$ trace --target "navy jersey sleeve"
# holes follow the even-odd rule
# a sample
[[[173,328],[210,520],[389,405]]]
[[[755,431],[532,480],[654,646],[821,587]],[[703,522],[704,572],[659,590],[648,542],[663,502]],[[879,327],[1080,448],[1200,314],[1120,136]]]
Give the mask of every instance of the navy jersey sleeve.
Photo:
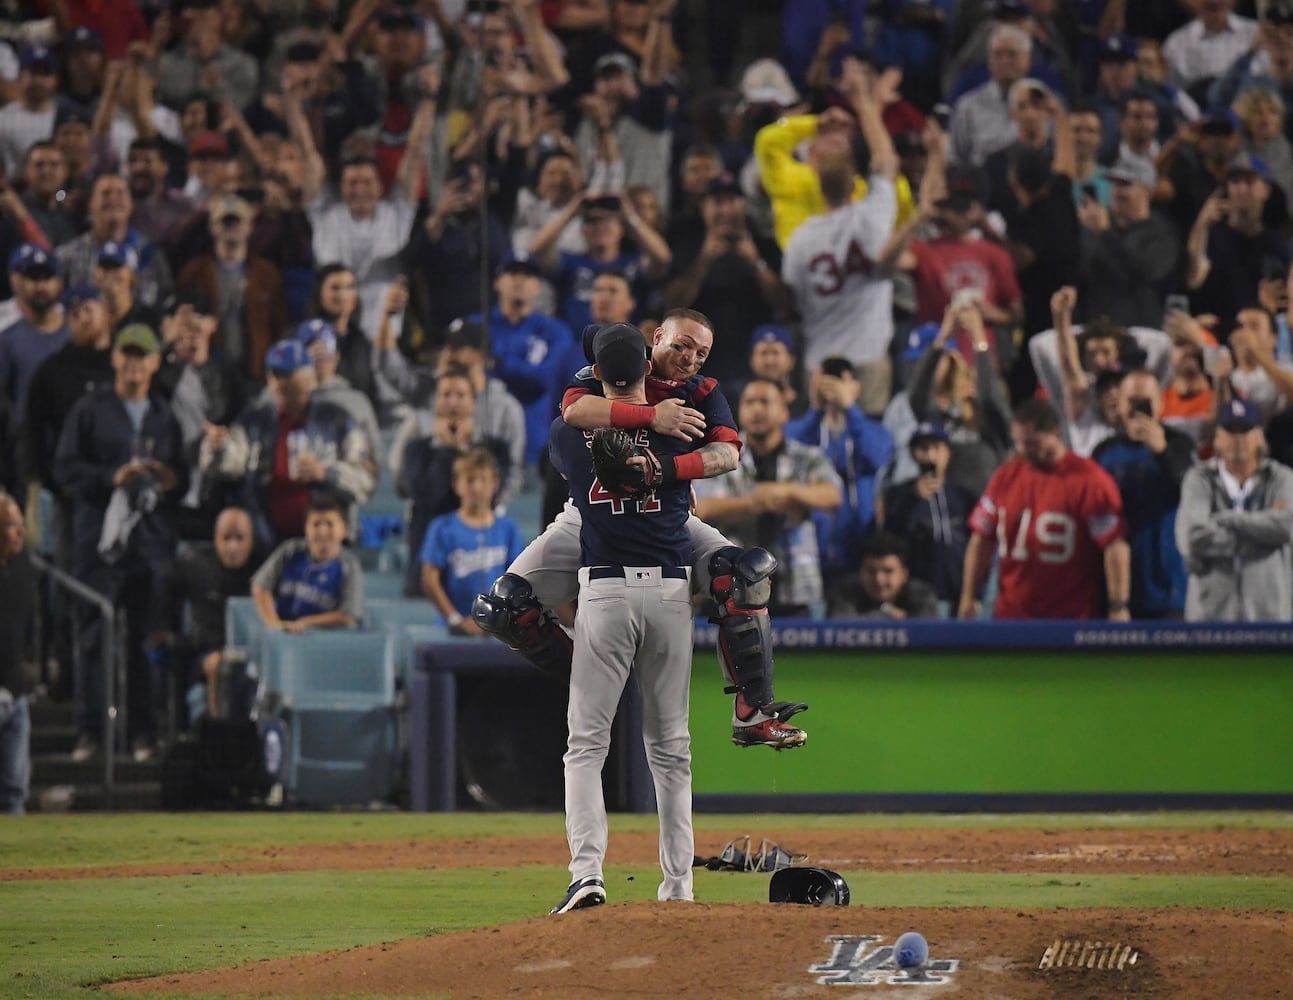
[[[568,427],[559,416],[550,424],[549,441],[549,458],[554,469],[563,476],[567,476],[566,456],[562,446],[563,431]]]

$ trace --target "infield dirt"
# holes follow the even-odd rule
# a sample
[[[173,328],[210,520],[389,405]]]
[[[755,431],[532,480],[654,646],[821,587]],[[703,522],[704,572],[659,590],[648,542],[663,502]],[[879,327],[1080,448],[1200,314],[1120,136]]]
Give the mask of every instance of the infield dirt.
[[[1113,909],[1008,910],[977,908],[899,909],[869,907],[856,896],[848,908],[760,904],[615,903],[612,883],[610,905],[586,911],[346,950],[115,984],[107,988],[118,993],[254,996],[423,996],[581,1000],[607,997],[777,1000],[799,998],[955,996],[958,1000],[1141,997],[1189,1000],[1293,998],[1293,910]],[[1293,831],[1280,829],[1141,829],[1137,829],[748,831],[810,855],[810,863],[843,870],[1255,875],[1293,875]],[[557,837],[524,837],[354,843],[250,850],[241,859],[209,863],[9,871],[0,878],[93,877],[209,873],[565,864],[565,844]],[[945,981],[914,986],[886,962],[883,949],[908,929],[919,929],[929,941],[932,960],[956,963],[933,973]],[[1048,947],[1059,940],[1118,945],[1137,956],[1121,969],[1038,968]],[[608,864],[651,865],[657,853],[655,835],[618,833],[611,836]],[[704,856],[718,853],[737,832],[700,834],[696,850]],[[875,981],[829,986],[821,980],[842,977]],[[836,948],[834,937],[865,939]]]
[[[1077,910],[1004,912],[978,909],[883,909],[744,904],[629,903],[457,933],[113,985],[116,993],[217,993],[232,996],[448,996],[457,1000],[526,997],[547,1000],[589,1000],[614,996],[716,1000],[737,997],[766,998],[955,996],[960,1000],[1042,1000],[1048,998],[1152,997],[1197,1000],[1226,997],[1273,998],[1290,996],[1289,953],[1293,916],[1284,912]],[[906,974],[881,966],[870,975],[873,985],[826,985],[818,980],[852,972],[831,970],[835,935],[873,937],[854,954],[861,961],[909,928],[919,928],[929,941],[932,960],[956,960],[955,969],[938,973],[942,984],[899,985]],[[1044,971],[1037,968],[1048,946],[1058,938],[1120,943],[1136,951],[1137,961],[1121,971],[1067,968]]]

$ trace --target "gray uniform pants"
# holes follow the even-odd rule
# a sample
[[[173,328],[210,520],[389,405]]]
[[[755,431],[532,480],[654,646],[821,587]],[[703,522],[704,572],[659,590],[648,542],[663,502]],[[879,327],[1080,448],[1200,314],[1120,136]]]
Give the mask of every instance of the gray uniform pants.
[[[693,649],[690,587],[687,579],[662,578],[659,567],[625,567],[623,577],[590,580],[588,568],[579,570],[580,608],[576,626],[568,711],[568,748],[564,758],[566,827],[571,854],[570,873],[574,882],[589,876],[602,877],[608,836],[601,774],[610,744],[612,723],[631,668],[636,672],[643,703],[643,736],[655,789],[660,828],[659,856],[664,878],[658,889],[659,900],[689,900],[693,898],[692,866],[694,858],[690,742],[688,727],[690,675]]]
[[[530,543],[510,566],[508,572],[525,578],[533,589],[536,599],[547,608],[552,609],[579,596],[578,573],[581,564],[579,537],[582,521],[578,510],[569,499],[562,510],[545,531]],[[716,529],[693,515],[688,518],[687,526],[692,542],[693,581],[707,594],[709,583],[708,563],[712,554],[719,549],[733,544]]]

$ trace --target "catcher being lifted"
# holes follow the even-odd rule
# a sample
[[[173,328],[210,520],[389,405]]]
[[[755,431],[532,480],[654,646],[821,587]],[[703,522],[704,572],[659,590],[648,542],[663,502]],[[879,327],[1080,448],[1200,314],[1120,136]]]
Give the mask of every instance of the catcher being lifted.
[[[646,405],[609,401],[592,364],[591,341],[606,328],[588,327],[583,341],[590,364],[577,373],[563,396],[560,420],[586,431],[596,489],[604,490],[604,499],[645,502],[666,483],[721,475],[738,467],[741,441],[729,406],[716,381],[698,373],[713,343],[713,327],[704,315],[687,309],[670,311],[654,334],[646,383]],[[778,750],[803,746],[808,734],[787,721],[808,706],[774,699],[772,637],[767,605],[778,560],[764,548],[734,546],[721,532],[692,515],[688,518],[693,582],[713,599],[715,610],[709,621],[718,626],[718,658],[733,701],[732,742],[739,747],[766,746]],[[577,597],[582,517],[569,499],[562,511],[475,603],[472,617],[483,632],[496,636],[518,654],[562,682],[569,679],[573,642],[551,610]],[[661,435],[683,439],[692,446],[679,455],[661,445]]]

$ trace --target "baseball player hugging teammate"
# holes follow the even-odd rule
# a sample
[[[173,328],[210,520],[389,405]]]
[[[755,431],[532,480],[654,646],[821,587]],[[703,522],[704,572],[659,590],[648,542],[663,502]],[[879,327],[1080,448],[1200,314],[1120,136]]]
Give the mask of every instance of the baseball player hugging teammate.
[[[611,429],[583,430],[555,420],[549,445],[554,467],[568,479],[572,499],[581,516],[579,585],[581,602],[576,624],[568,709],[568,746],[564,758],[566,822],[572,882],[553,914],[605,903],[602,865],[607,846],[607,822],[601,775],[609,747],[612,723],[631,668],[636,670],[643,703],[643,738],[655,788],[660,828],[659,856],[664,877],[657,894],[660,900],[692,900],[693,838],[688,713],[692,653],[690,584],[689,487],[685,479],[647,483],[658,470],[693,451],[694,443],[640,427],[632,432]],[[598,332],[593,342],[594,371],[614,405],[647,408],[644,380],[649,364],[646,343],[636,328],[614,323]],[[639,469],[641,488],[634,494],[630,469]]]
[[[615,427],[633,432],[646,431],[658,442],[692,446],[643,470],[647,487],[680,481],[685,494],[687,480],[717,476],[736,467],[741,444],[729,406],[715,380],[698,374],[713,344],[713,327],[703,314],[687,309],[669,311],[655,332],[650,358],[653,372],[644,379],[645,406],[609,398],[591,366],[580,370],[562,398],[562,421],[581,430]],[[713,620],[719,627],[719,658],[734,699],[731,740],[738,746],[768,746],[779,749],[803,746],[807,733],[786,721],[807,705],[774,700],[772,647],[767,605],[776,559],[763,548],[741,549],[693,515],[685,518],[693,580],[708,588],[718,610]],[[496,636],[536,666],[558,676],[570,675],[572,640],[549,611],[578,595],[581,511],[575,496],[541,535],[535,539],[473,607],[473,618],[481,630]],[[613,330],[643,338],[637,329],[624,323],[603,328],[589,327],[584,334],[585,353],[593,360],[591,349],[596,336]]]

